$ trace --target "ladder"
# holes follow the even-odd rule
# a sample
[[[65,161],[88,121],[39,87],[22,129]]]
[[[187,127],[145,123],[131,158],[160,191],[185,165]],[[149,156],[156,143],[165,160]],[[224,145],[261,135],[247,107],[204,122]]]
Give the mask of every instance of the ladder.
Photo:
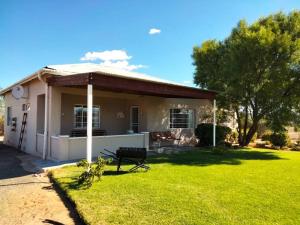
[[[18,149],[21,150],[22,143],[25,129],[26,125],[27,117],[27,113],[24,113],[23,115],[23,119],[22,121],[20,135],[19,140]]]

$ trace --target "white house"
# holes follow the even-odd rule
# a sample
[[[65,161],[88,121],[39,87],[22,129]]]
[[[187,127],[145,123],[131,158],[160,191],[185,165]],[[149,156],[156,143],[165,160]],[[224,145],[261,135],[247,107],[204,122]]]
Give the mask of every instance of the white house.
[[[194,129],[196,125],[207,120],[209,114],[212,119],[213,103],[215,92],[186,86],[143,74],[123,71],[94,64],[84,63],[85,64],[50,65],[41,69],[0,92],[5,101],[5,130],[4,143],[8,145],[18,147],[25,152],[43,157],[44,159],[63,160],[75,159],[96,156],[105,148],[114,151],[120,147],[148,147],[153,144],[151,132],[170,132],[174,138],[171,142],[177,141],[181,144],[195,144]],[[22,136],[22,123],[24,114],[27,114],[26,124],[24,123],[23,139],[20,144],[20,136]]]

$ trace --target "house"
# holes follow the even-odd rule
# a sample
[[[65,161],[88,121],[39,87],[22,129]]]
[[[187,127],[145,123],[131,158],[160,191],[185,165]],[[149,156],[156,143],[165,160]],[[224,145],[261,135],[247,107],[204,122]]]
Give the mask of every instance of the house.
[[[150,132],[160,131],[170,131],[175,138],[171,142],[177,141],[183,145],[191,145],[195,143],[194,129],[196,125],[207,120],[209,114],[212,119],[213,103],[216,92],[186,86],[143,74],[119,70],[90,63],[81,64],[51,65],[45,67],[7,88],[1,90],[0,95],[4,96],[5,108],[4,144],[19,147],[22,151],[48,159],[59,160],[66,160],[97,156],[104,148],[114,151],[120,146],[131,147],[150,147],[154,144]],[[22,132],[22,123],[24,126],[24,132]]]

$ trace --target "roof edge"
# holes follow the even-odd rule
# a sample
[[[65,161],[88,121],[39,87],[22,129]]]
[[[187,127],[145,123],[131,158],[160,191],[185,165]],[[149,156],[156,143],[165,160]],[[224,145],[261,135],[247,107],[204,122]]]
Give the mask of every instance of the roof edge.
[[[11,91],[12,88],[17,85],[21,85],[29,82],[33,80],[34,79],[38,78],[38,74],[44,72],[48,72],[49,74],[58,75],[63,75],[64,72],[62,71],[58,71],[50,67],[50,68],[46,66],[39,70],[29,75],[17,82],[16,82],[9,86],[1,90],[0,91],[0,96],[3,95],[8,92]],[[210,90],[194,87],[183,85],[172,83],[163,82],[151,80],[144,80],[147,81],[152,83],[167,84],[169,85],[183,87],[191,89],[199,90],[204,92],[213,93],[216,95],[218,92],[214,90]],[[139,80],[143,80],[143,79],[138,78],[134,77],[126,77],[119,75],[115,73],[108,73],[97,71],[99,72],[89,72],[84,74],[88,74],[92,73],[96,74],[111,75],[126,79]],[[81,74],[83,73],[75,73],[71,75]]]
[[[37,78],[39,73],[47,71],[47,72],[51,72],[51,70],[46,67],[42,67],[44,68],[40,69],[37,71],[16,82],[1,90],[0,91],[0,96],[3,95],[8,92],[11,91],[12,88],[17,85],[21,85],[31,81],[36,78]]]

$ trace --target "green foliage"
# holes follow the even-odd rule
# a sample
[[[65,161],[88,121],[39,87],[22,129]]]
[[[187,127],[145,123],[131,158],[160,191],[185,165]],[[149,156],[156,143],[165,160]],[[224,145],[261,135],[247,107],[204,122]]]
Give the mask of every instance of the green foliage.
[[[84,172],[78,177],[78,184],[83,186],[87,188],[90,188],[92,185],[96,177],[98,182],[100,179],[101,181],[102,174],[103,176],[105,166],[112,161],[110,159],[106,160],[99,156],[95,162],[96,163],[88,163],[87,160],[82,160],[79,162],[77,164],[78,167],[82,167],[84,168]]]
[[[85,191],[74,187],[79,172],[77,167],[65,167],[53,171],[53,176],[56,182],[63,189],[76,205],[81,218],[88,224],[120,224],[124,225],[143,224],[168,225],[207,225],[211,224],[226,225],[269,225],[273,224],[300,225],[299,211],[300,185],[300,152],[290,152],[266,150],[249,148],[245,149],[227,149],[221,154],[214,154],[211,148],[202,150],[182,152],[177,154],[150,156],[147,160],[151,167],[151,171],[144,173],[129,173],[125,175],[105,176],[104,182],[93,183],[93,187]],[[108,165],[106,170],[115,171],[115,165]],[[133,165],[124,165],[124,169],[130,169]]]
[[[228,139],[227,140],[231,143],[238,143],[238,133],[234,130],[232,130],[230,134]]]
[[[273,146],[277,146],[281,148],[288,145],[289,143],[289,138],[286,132],[280,132],[276,133],[272,133],[270,136],[270,142],[271,142]]]
[[[255,133],[252,137],[251,142],[255,142],[257,138],[257,133]]]
[[[295,11],[287,15],[279,13],[262,18],[250,25],[243,20],[234,28],[229,36],[223,41],[209,40],[194,48],[193,53],[194,64],[196,67],[194,82],[201,87],[216,90],[220,93],[217,97],[219,108],[233,110],[237,116],[237,120],[240,146],[248,145],[254,135],[257,131],[260,121],[264,120],[269,128],[276,131],[282,131],[285,126],[289,125],[292,121],[296,122],[300,122],[300,84],[300,11]]]
[[[0,114],[0,136],[4,134],[4,116],[1,116]]]
[[[271,140],[270,136],[271,138],[272,132],[271,131],[268,131],[264,132],[264,133],[261,138],[263,142],[264,141],[270,141]]]
[[[195,134],[198,139],[200,139],[200,146],[211,146],[213,143],[213,124],[203,123],[201,124],[199,124],[195,130]],[[228,127],[216,125],[216,144],[219,145],[224,143],[227,138],[230,134],[231,133],[231,129]]]

